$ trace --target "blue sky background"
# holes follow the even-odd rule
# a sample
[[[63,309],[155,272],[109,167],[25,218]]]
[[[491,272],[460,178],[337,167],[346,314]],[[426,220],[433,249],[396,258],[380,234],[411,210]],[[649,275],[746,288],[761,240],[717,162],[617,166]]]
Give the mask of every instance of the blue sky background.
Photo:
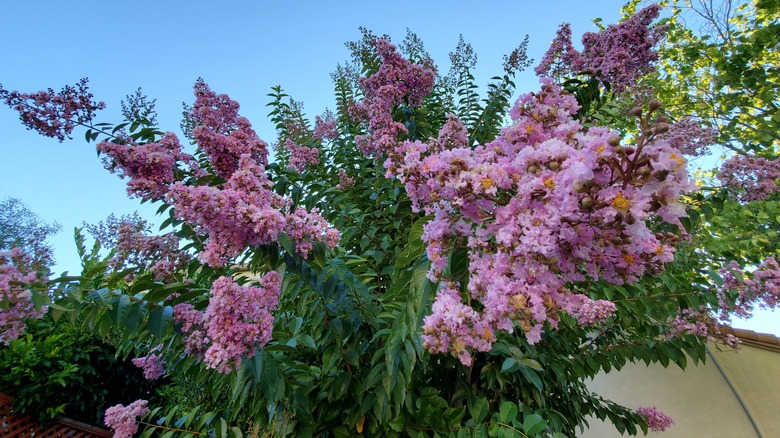
[[[350,55],[343,42],[359,39],[359,25],[401,41],[409,28],[420,36],[443,74],[449,67],[448,53],[454,49],[460,34],[473,45],[479,60],[474,74],[483,86],[490,77],[501,72],[502,55],[509,53],[526,35],[530,35],[529,56],[539,61],[561,22],[571,22],[575,41],[585,32],[597,30],[591,19],[601,17],[607,24],[617,21],[623,0],[579,1],[575,0],[535,1],[420,1],[416,2],[278,1],[137,1],[131,2],[89,1],[62,2],[31,0],[24,2],[4,2],[0,23],[0,81],[6,89],[33,92],[50,87],[56,90],[87,76],[94,96],[108,105],[97,121],[121,122],[119,101],[139,87],[157,102],[159,128],[180,134],[181,103],[192,103],[192,84],[202,76],[214,91],[228,94],[242,104],[241,114],[249,118],[261,138],[271,142],[276,134],[267,118],[270,87],[280,84],[295,100],[301,100],[310,119],[334,104],[330,73]],[[64,230],[52,239],[57,261],[54,271],[80,272],[72,236],[73,227],[104,220],[111,212],[120,215],[137,211],[150,220],[157,208],[126,198],[125,182],[103,169],[93,144],[85,144],[82,130],[74,131],[74,139],[61,143],[26,130],[12,110],[0,107],[0,197],[17,197],[46,221],[59,221]],[[735,326],[780,334],[780,327],[771,313],[765,313],[750,322],[736,322]],[[528,71],[516,78],[519,93],[536,89],[538,80]]]

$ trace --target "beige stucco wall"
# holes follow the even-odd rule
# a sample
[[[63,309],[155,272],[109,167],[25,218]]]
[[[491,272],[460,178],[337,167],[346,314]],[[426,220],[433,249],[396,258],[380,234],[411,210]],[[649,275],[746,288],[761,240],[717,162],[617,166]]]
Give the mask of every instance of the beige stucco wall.
[[[647,367],[644,363],[627,365],[619,372],[598,375],[589,386],[594,391],[627,407],[655,406],[673,418],[676,424],[658,436],[665,438],[717,437],[750,438],[759,436],[737,396],[739,394],[758,427],[763,437],[780,437],[780,354],[744,345],[740,351],[719,351],[710,345],[709,350],[711,354],[706,363],[694,366],[691,360],[687,369],[683,371],[674,365],[664,369],[659,363]],[[588,430],[578,436],[585,438],[608,438],[621,436],[611,425],[592,418]]]

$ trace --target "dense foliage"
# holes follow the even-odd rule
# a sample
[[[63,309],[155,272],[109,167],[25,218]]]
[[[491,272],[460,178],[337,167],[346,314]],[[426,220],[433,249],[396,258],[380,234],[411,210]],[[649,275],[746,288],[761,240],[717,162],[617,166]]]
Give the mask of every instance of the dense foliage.
[[[675,13],[657,23],[661,8],[652,5],[599,32],[584,35],[582,52],[575,48],[565,24],[538,68],[542,88],[511,103],[517,72],[531,65],[522,41],[481,98],[471,72],[476,58],[463,40],[452,54],[453,70],[442,76],[413,33],[397,46],[364,30],[362,40],[348,44],[354,59],[334,73],[336,109],[308,121],[301,105],[274,86],[268,107],[277,131],[272,155],[233,100],[199,80],[182,126],[195,149],[188,154],[176,135],[153,127],[151,103],[139,96],[123,111],[128,120],[118,125],[92,123],[97,104],[84,88],[26,94],[0,89],[0,98],[20,112],[26,125],[62,141],[79,124],[87,126],[86,139],[95,142],[108,170],[128,179],[128,195],[159,204],[167,235],[149,236],[143,225],[120,221],[106,240],[116,249],[105,257],[79,243],[84,268],[81,277],[52,279],[45,287],[20,280],[27,268],[7,262],[6,303],[44,288],[55,298],[51,313],[114,341],[121,355],[134,355],[148,378],[172,377],[159,406],[143,400],[108,410],[105,421],[121,437],[135,434],[138,416],[154,421],[143,433],[297,436],[574,436],[590,416],[610,420],[619,431],[633,434],[667,428],[672,420],[651,407],[633,411],[590,392],[585,380],[636,361],[684,366],[704,359],[706,341],[734,342],[717,323],[759,305],[774,307],[780,294],[777,242],[776,138],[744,138],[750,148],[701,127],[707,116],[676,101],[696,101],[696,89],[682,87],[676,95],[667,84],[687,62],[673,55],[683,29]],[[722,185],[701,190],[689,178],[686,158],[717,140],[751,162],[721,175]],[[734,54],[763,62],[764,52],[747,50],[747,44],[777,47],[761,30],[734,35]],[[756,116],[738,104],[715,108],[735,123],[716,127],[740,139],[736,126],[749,125]],[[743,12],[742,23],[776,26],[769,14]],[[777,98],[766,92],[761,112],[768,115]],[[701,67],[718,73],[724,62]],[[751,12],[772,8],[759,1]],[[730,83],[735,91],[751,84]]]

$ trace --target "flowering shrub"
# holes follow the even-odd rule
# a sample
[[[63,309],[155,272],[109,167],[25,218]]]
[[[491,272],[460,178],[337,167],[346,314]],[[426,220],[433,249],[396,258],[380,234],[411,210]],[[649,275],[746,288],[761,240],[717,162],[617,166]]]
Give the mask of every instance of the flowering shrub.
[[[582,53],[573,48],[570,29],[564,26],[537,72],[554,78],[541,78],[541,88],[510,103],[516,73],[530,64],[522,43],[506,60],[503,76],[496,77],[481,101],[470,73],[469,48],[461,43],[453,72],[441,77],[415,34],[397,45],[364,30],[362,40],[348,45],[355,60],[335,73],[337,110],[315,118],[313,130],[300,105],[275,86],[269,113],[277,129],[274,160],[233,99],[213,92],[202,79],[195,83],[195,101],[184,122],[196,150],[186,154],[174,135],[149,128],[107,131],[85,120],[89,139],[107,135],[98,147],[108,168],[127,178],[129,194],[159,203],[171,232],[156,239],[121,231],[115,256],[124,252],[141,255],[137,277],[109,269],[111,263],[79,246],[86,268],[77,285],[67,278],[58,282],[64,305],[106,334],[120,330],[124,348],[151,379],[165,373],[196,386],[199,398],[152,411],[163,429],[227,435],[230,423],[273,433],[400,436],[482,434],[573,435],[589,415],[610,419],[622,433],[665,429],[673,422],[655,409],[630,410],[592,395],[583,382],[601,371],[620,368],[628,361],[687,364],[687,357],[703,361],[705,341],[733,342],[715,323],[714,314],[776,303],[776,264],[772,258],[750,275],[736,269],[757,260],[741,259],[719,285],[712,266],[724,258],[710,239],[716,207],[759,199],[742,197],[747,183],[701,193],[688,177],[688,159],[711,144],[714,133],[668,111],[657,98],[634,102],[632,91],[642,86],[658,57],[655,48],[667,27],[653,24],[660,10],[652,5],[620,23],[584,37]],[[107,420],[117,433],[132,434],[146,405],[113,408]],[[220,406],[206,415],[192,405]],[[766,172],[751,173],[764,182]]]

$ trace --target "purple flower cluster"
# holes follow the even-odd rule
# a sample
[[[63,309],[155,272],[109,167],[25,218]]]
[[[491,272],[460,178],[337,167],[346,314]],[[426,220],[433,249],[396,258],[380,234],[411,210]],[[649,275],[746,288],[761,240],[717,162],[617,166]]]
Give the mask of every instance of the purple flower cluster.
[[[179,249],[180,239],[175,233],[169,233],[162,235],[146,235],[143,230],[139,230],[139,224],[129,221],[119,222],[116,228],[116,252],[109,262],[116,270],[128,265],[147,265],[149,270],[154,274],[156,279],[161,281],[170,280],[175,273],[183,269],[191,262],[192,258],[190,254]]]
[[[34,93],[21,93],[17,91],[7,91],[0,86],[0,97],[7,105],[20,113],[20,119],[28,129],[34,129],[44,136],[59,139],[61,143],[65,138],[69,138],[74,128],[78,125],[87,126],[93,120],[96,111],[105,108],[105,103],[92,101],[93,96],[88,90],[87,79],[81,79],[75,87],[66,86],[58,93],[51,89]]]
[[[637,79],[654,70],[653,64],[658,60],[657,52],[653,49],[667,31],[661,26],[651,27],[652,22],[659,16],[660,9],[659,5],[650,5],[635,14],[624,22],[609,26],[600,33],[585,33],[582,38],[583,52],[579,53],[571,44],[571,31],[568,24],[562,24],[551,46],[535,70],[536,75],[558,77],[568,72],[577,73],[588,71],[594,74],[599,79],[610,83],[615,90],[622,90],[636,83]]]
[[[0,310],[0,343],[7,345],[13,340],[20,337],[26,327],[25,319],[34,318],[41,318],[49,310],[44,306],[40,310],[36,310],[32,300],[32,292],[19,283],[46,282],[47,278],[42,276],[31,268],[32,260],[20,248],[14,248],[7,252],[0,252]]]
[[[394,149],[399,136],[409,132],[404,125],[393,120],[391,111],[396,105],[419,106],[423,98],[430,93],[434,85],[435,71],[418,64],[413,64],[396,51],[396,46],[383,39],[377,39],[376,48],[382,62],[378,71],[369,77],[361,77],[359,81],[366,95],[354,112],[367,114],[368,126],[371,132],[370,136],[358,136],[354,139],[359,149],[367,155],[374,154],[378,156]]]
[[[168,132],[157,142],[139,145],[129,142],[125,144],[118,144],[111,142],[101,142],[97,147],[98,152],[107,154],[103,157],[104,168],[114,173],[118,167],[121,171],[120,178],[129,178],[127,190],[129,197],[138,197],[145,200],[156,200],[164,197],[169,187],[174,181],[174,170],[178,161],[193,162],[193,157],[183,153],[178,139],[175,134]]]
[[[105,412],[105,417],[104,421],[107,426],[114,430],[114,438],[131,438],[138,432],[137,418],[149,413],[148,405],[148,401],[144,400],[138,400],[125,407],[120,404],[108,408]]]
[[[654,406],[652,407],[639,407],[636,411],[636,413],[643,417],[647,423],[648,427],[655,432],[661,432],[672,426],[674,423],[673,419],[665,414]]]
[[[198,312],[191,304],[182,303],[174,307],[174,320],[183,324],[182,331],[186,334],[185,341],[186,352],[203,358],[208,368],[214,368],[223,373],[229,373],[241,364],[242,358],[254,355],[256,348],[264,346],[270,339],[274,320],[271,312],[277,308],[282,279],[276,271],[265,273],[260,282],[260,287],[241,286],[228,277],[221,277],[213,283],[209,303],[204,313]]]
[[[719,295],[720,320],[729,321],[730,313],[742,318],[752,317],[752,312],[756,305],[766,309],[775,309],[780,303],[780,267],[775,258],[769,257],[763,261],[751,275],[747,276],[735,261],[730,262],[727,266],[719,271],[724,283]],[[736,299],[732,300],[728,297],[736,292]]]
[[[780,159],[769,160],[765,158],[738,154],[725,161],[718,173],[718,177],[740,201],[745,202],[759,201],[767,198],[780,191]]]
[[[714,128],[705,127],[692,118],[688,117],[684,117],[671,125],[669,130],[664,136],[671,146],[680,150],[683,154],[691,156],[701,156],[707,154],[709,146],[715,144],[717,132]]]
[[[575,318],[580,326],[593,326],[601,323],[613,315],[617,309],[613,302],[605,300],[597,300],[583,299],[581,294],[579,297],[582,301],[582,304],[573,307],[571,313]]]
[[[334,118],[332,113],[326,112],[323,117],[315,116],[315,125],[314,132],[312,136],[315,141],[320,142],[328,140],[335,140],[339,136],[338,127],[338,121]]]
[[[284,143],[284,149],[289,152],[290,158],[288,168],[293,169],[300,173],[304,171],[309,166],[314,166],[318,164],[320,160],[319,155],[319,148],[312,148],[304,146],[300,146],[288,138]]]
[[[384,134],[395,130],[380,123],[394,124],[390,114],[372,116],[370,152],[382,151],[387,154],[387,177],[397,177],[405,186],[415,209],[435,216],[424,228],[423,238],[431,265],[428,278],[443,284],[434,304],[434,312],[425,319],[423,342],[430,351],[451,353],[467,365],[472,358],[468,350],[489,351],[497,333],[521,328],[531,344],[539,341],[545,322],[557,328],[559,310],[578,315],[584,324],[593,324],[611,314],[611,307],[570,291],[580,282],[590,279],[620,284],[631,282],[649,270],[659,270],[672,259],[678,236],[673,233],[653,233],[646,225],[648,219],[657,218],[683,229],[679,219],[686,211],[678,199],[683,192],[696,188],[689,180],[682,154],[657,136],[669,126],[642,120],[642,133],[632,145],[622,145],[617,133],[601,127],[585,128],[573,117],[579,108],[575,98],[547,79],[540,92],[522,96],[510,112],[513,122],[492,142],[472,148],[468,144],[466,128],[455,116],[448,117],[437,138],[426,141],[393,141]],[[465,245],[469,252],[469,281],[464,292],[450,280],[442,277],[452,245]],[[383,98],[381,85],[372,81],[374,101],[385,102],[371,111],[391,110],[394,94]],[[396,93],[392,82],[388,88]]]
[[[322,240],[329,227],[328,223],[317,211],[307,212],[301,208],[289,213],[289,202],[271,190],[273,185],[264,172],[264,168],[248,155],[243,155],[238,166],[223,187],[209,186],[189,186],[176,182],[170,189],[168,201],[175,207],[177,216],[192,225],[199,232],[205,233],[209,236],[204,250],[200,255],[202,261],[212,266],[222,265],[248,247],[276,242],[280,233],[287,232],[296,243],[297,250],[305,257],[314,242]]]
[[[149,354],[145,356],[133,359],[132,363],[136,366],[143,369],[145,378],[149,380],[155,380],[165,375],[165,367],[166,363],[159,354],[153,353],[162,347],[158,346],[151,350]]]
[[[723,329],[716,319],[712,317],[709,311],[705,306],[698,309],[681,309],[675,317],[666,321],[667,331],[665,334],[667,338],[672,338],[684,335],[694,335],[705,339],[711,342],[715,342],[720,341],[725,345],[732,348],[737,349],[742,342],[737,337]]]
[[[200,148],[207,154],[216,173],[226,179],[230,177],[239,167],[240,158],[245,155],[249,155],[253,160],[263,165],[267,165],[267,144],[257,136],[248,120],[238,114],[239,104],[224,94],[218,95],[212,91],[204,81],[198,80],[194,86],[196,99],[195,103],[192,109],[191,118],[198,126],[193,130],[193,135]]]
[[[582,60],[580,52],[573,47],[571,27],[569,23],[562,23],[559,27],[553,40],[550,47],[543,57],[541,61],[534,70],[538,76],[546,76],[554,78],[560,78],[572,73],[572,69],[580,66]]]
[[[336,186],[336,188],[341,189],[345,189],[354,186],[355,182],[354,178],[349,177],[344,169],[339,169],[339,182]]]

